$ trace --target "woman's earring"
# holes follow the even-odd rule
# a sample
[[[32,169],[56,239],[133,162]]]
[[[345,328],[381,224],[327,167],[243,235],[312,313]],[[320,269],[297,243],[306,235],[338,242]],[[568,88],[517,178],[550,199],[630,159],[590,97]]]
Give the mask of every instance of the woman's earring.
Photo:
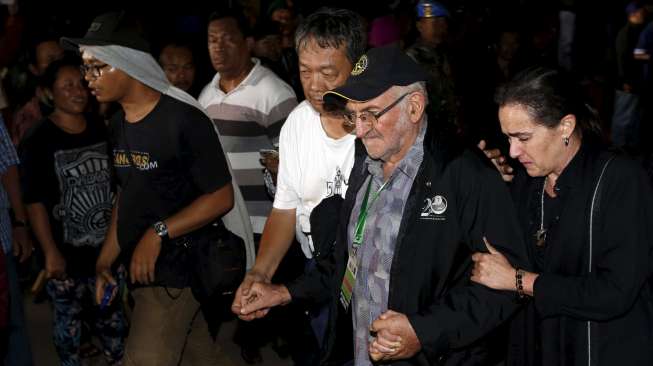
[[[566,147],[567,146],[569,145],[569,137],[565,137],[564,136],[563,141]]]

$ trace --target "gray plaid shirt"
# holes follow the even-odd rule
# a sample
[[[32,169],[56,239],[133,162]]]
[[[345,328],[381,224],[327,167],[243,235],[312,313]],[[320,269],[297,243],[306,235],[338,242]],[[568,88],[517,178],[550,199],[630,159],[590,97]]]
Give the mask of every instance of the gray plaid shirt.
[[[5,253],[10,253],[12,246],[12,226],[10,220],[9,213],[10,203],[6,192],[3,185],[0,183],[0,242]],[[0,115],[0,175],[4,175],[11,166],[20,164],[19,162],[16,151],[12,143],[5,126],[4,121]]]
[[[388,301],[390,274],[395,245],[405,205],[414,180],[424,155],[423,142],[427,126],[424,124],[414,144],[392,174],[388,185],[379,195],[377,200],[369,208],[364,233],[364,240],[357,252],[358,270],[352,298],[352,309],[354,336],[354,354],[356,366],[372,365],[367,351],[371,339],[369,330],[373,321],[388,309]],[[372,182],[370,193],[370,200],[374,192],[378,191],[384,181],[382,165],[382,161],[372,159],[368,157],[366,161]],[[349,222],[349,249],[351,253],[354,232],[369,180],[366,180],[357,194],[356,200]]]

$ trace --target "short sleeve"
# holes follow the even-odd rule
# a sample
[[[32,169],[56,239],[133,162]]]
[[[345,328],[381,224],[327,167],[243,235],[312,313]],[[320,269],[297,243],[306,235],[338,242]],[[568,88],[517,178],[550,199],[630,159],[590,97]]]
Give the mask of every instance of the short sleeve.
[[[193,110],[186,120],[186,124],[181,126],[182,142],[182,148],[185,153],[185,159],[184,163],[188,166],[194,184],[204,193],[211,193],[221,188],[231,182],[231,177],[221,143],[210,119],[201,112]]]
[[[300,200],[298,191],[300,171],[297,136],[293,127],[293,115],[291,115],[284,126],[281,131],[279,142],[279,169],[277,177],[277,189],[274,200],[273,207],[277,209],[295,209],[300,205]]]
[[[9,167],[19,164],[19,160],[15,149],[10,138],[4,122],[4,121],[0,115],[0,174],[4,174]]]

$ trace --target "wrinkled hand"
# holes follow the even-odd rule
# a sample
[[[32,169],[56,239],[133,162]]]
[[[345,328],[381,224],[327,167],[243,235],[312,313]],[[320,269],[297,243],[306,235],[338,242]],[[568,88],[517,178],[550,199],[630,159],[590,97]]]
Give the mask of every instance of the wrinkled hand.
[[[146,285],[155,282],[155,267],[157,259],[161,249],[161,238],[150,228],[145,233],[139,242],[136,246],[132,256],[130,267],[130,279],[132,283],[140,283]]]
[[[105,288],[109,283],[115,286],[112,293],[111,297],[107,305],[111,304],[116,294],[118,289],[116,280],[112,275],[109,267],[100,267],[96,269],[95,295],[96,304],[100,305],[104,296]]]
[[[381,361],[405,359],[411,358],[421,350],[421,344],[415,332],[406,315],[390,310],[388,310],[377,318],[372,324],[371,331],[376,333],[375,339],[371,342],[368,350],[371,358],[374,362]]]
[[[397,355],[402,346],[402,342],[401,337],[393,334],[386,329],[380,331],[375,333],[376,336],[369,346],[368,351],[371,359],[376,362],[383,359],[387,356],[391,357]]]
[[[489,253],[482,253],[478,252],[472,255],[474,266],[472,272],[471,280],[478,283],[497,290],[515,290],[515,270],[505,257],[490,244],[484,236],[484,241]]]
[[[50,279],[51,278],[61,279],[65,277],[66,267],[66,262],[61,254],[58,249],[54,248],[45,253],[45,262],[46,278]]]
[[[248,295],[243,297],[241,301],[242,305],[239,316],[242,320],[250,320],[264,317],[273,306],[284,305],[290,302],[291,298],[290,294],[287,288],[283,285],[272,284],[259,282],[253,283],[248,292]]]
[[[19,262],[22,263],[26,261],[32,254],[34,250],[34,245],[30,235],[27,227],[17,227],[13,229],[12,235],[13,239],[12,247],[13,251],[13,255],[18,258]]]
[[[478,144],[478,148],[482,150],[484,154],[488,157],[501,175],[502,179],[506,182],[510,182],[514,179],[513,169],[507,162],[506,158],[504,157],[499,149],[488,149],[485,140],[481,140]]]
[[[243,320],[249,321],[256,318],[256,314],[242,315],[241,310],[244,305],[243,300],[249,298],[250,294],[250,290],[253,284],[257,282],[264,283],[270,283],[270,278],[255,269],[251,269],[245,276],[245,277],[235,293],[234,300],[231,307],[232,312],[237,315]],[[260,313],[261,317],[265,315]]]

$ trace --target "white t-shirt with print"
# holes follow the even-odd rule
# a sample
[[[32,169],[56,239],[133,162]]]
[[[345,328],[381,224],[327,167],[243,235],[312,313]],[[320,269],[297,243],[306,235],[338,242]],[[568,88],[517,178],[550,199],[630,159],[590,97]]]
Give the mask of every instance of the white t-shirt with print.
[[[296,235],[304,253],[307,258],[312,258],[313,247],[310,237],[310,214],[313,208],[319,204],[322,199],[338,194],[344,197],[348,186],[348,180],[354,161],[354,149],[355,135],[348,135],[338,139],[334,139],[327,136],[322,126],[319,113],[305,100],[291,112],[281,130],[279,145],[280,159],[279,170],[277,180],[277,189],[273,206],[278,209],[296,209]]]

